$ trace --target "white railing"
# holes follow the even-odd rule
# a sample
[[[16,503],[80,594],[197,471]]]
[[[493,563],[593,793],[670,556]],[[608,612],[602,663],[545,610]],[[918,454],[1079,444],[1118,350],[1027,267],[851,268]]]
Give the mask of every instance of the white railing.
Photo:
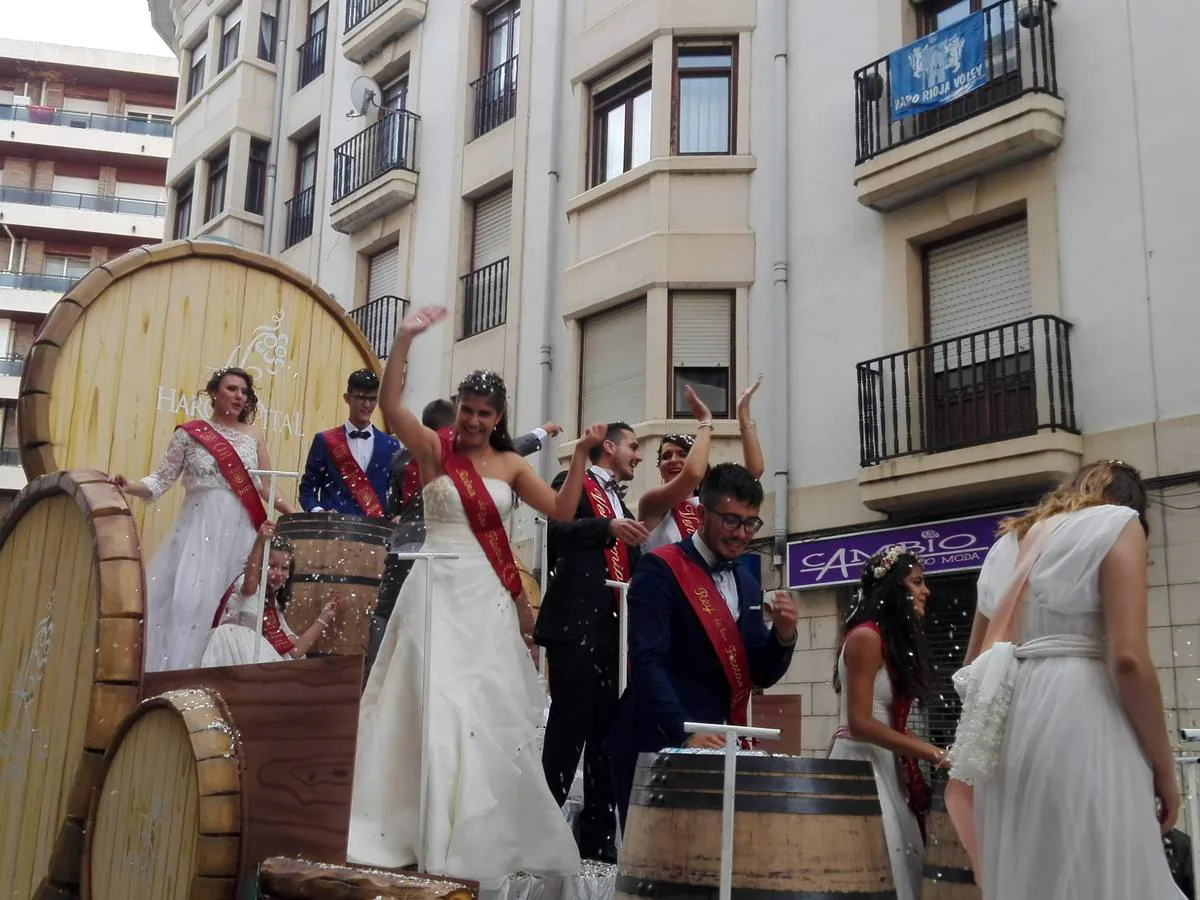
[[[268,579],[271,542],[266,541],[263,548],[260,577],[255,597],[255,618],[256,626],[255,633],[260,639],[254,642],[256,663],[271,661],[263,658],[265,641],[261,639],[263,632],[263,619],[265,612],[265,595]],[[281,477],[286,478],[300,478],[302,473],[279,470],[250,469],[249,474],[253,477],[268,477],[269,483],[266,509],[269,520],[274,521],[278,518],[275,512],[275,503],[277,496],[277,479]]]

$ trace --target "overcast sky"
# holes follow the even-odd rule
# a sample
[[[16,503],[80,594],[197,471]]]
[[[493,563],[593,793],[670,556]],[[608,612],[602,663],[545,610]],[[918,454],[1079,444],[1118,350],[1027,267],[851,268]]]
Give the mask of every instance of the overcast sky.
[[[14,39],[172,57],[171,51],[152,28],[147,0],[4,0],[5,13],[2,30],[5,37]]]

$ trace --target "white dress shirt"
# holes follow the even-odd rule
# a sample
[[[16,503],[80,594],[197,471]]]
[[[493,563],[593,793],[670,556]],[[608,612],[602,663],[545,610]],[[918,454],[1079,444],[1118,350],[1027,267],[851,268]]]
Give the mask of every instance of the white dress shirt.
[[[588,469],[596,477],[605,492],[613,511],[613,518],[626,518],[620,498],[612,487],[616,482],[614,475],[608,470],[599,466],[593,465]]]
[[[344,426],[348,443],[353,457],[365,474],[372,458],[374,447],[374,430],[369,422],[364,429],[360,429],[347,421]],[[350,438],[350,432],[364,430],[370,435],[366,438]]]
[[[740,602],[734,571],[725,570],[717,572],[711,572],[713,580],[724,599],[735,622],[740,618]],[[692,534],[693,545],[701,556],[710,567],[714,566],[718,561],[716,556],[703,540],[699,531]]]

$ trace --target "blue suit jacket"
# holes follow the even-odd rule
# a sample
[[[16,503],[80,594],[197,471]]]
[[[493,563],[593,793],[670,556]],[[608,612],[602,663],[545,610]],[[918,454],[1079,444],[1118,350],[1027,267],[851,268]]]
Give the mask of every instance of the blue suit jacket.
[[[365,514],[351,495],[331,458],[323,433],[319,432],[315,435],[308,455],[305,472],[301,479],[299,494],[300,504],[306,512],[318,507],[330,511],[353,515]],[[371,425],[374,436],[373,454],[365,472],[382,505],[386,502],[389,479],[389,467],[391,459],[400,448],[399,440]]]
[[[605,748],[617,762],[634,763],[639,753],[682,746],[688,737],[683,728],[684,721],[726,723],[732,695],[721,663],[700,621],[666,563],[652,553],[642,557],[634,571],[628,594],[629,632],[629,681]],[[784,646],[763,621],[761,586],[742,565],[734,569],[739,595],[739,630],[748,655],[753,685],[762,688],[774,684],[786,673],[795,646]],[[676,545],[700,565],[706,565],[689,538]]]

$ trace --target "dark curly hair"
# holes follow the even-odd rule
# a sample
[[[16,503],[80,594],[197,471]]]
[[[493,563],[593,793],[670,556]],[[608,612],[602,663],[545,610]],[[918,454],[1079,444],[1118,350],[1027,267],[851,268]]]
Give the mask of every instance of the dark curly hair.
[[[282,587],[272,595],[268,584],[266,590],[266,595],[275,601],[276,605],[280,612],[284,612],[292,600],[292,582],[294,574],[295,558],[293,545],[283,536],[276,535],[271,538],[269,553],[277,552],[286,553],[289,557],[287,579]]]
[[[502,378],[496,371],[476,370],[467,374],[458,387],[455,398],[460,401],[463,396],[478,397],[486,402],[499,416],[497,423],[489,438],[489,442],[492,448],[500,452],[514,452],[514,446],[508,429],[507,390]]]
[[[926,701],[934,679],[934,674],[921,619],[915,613],[912,601],[904,582],[913,569],[921,566],[920,560],[909,552],[898,552],[880,576],[875,571],[887,563],[888,548],[872,556],[865,565],[851,611],[845,620],[842,639],[857,626],[870,622],[876,625],[882,638],[886,666],[896,695],[919,701]],[[835,663],[833,682],[835,691],[841,692],[841,680]]]
[[[205,386],[204,391],[210,398],[214,398],[220,387],[221,383],[226,376],[234,376],[242,379],[246,385],[247,393],[247,401],[238,417],[238,421],[244,424],[252,423],[256,417],[259,399],[255,390],[253,378],[246,370],[236,367],[226,367],[215,371],[209,379]]]

